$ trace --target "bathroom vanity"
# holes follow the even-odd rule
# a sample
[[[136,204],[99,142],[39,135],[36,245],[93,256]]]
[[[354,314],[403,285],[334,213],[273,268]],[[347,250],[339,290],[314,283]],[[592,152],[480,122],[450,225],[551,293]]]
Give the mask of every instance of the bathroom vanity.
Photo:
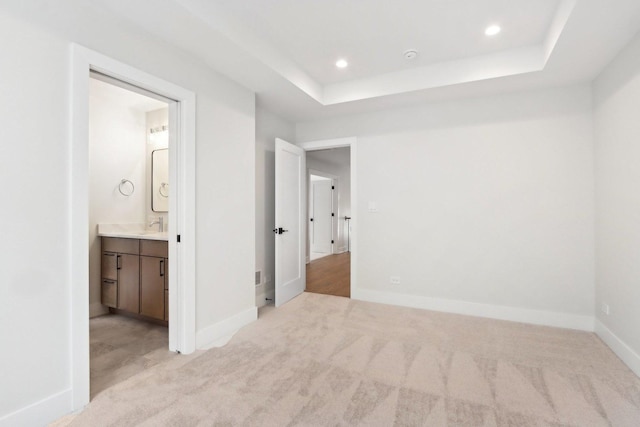
[[[101,234],[101,251],[102,255],[101,268],[101,302],[112,311],[134,314],[149,319],[159,321],[168,322],[168,243],[165,237],[166,233],[154,233],[147,236],[133,233],[125,234],[121,233],[109,235]]]

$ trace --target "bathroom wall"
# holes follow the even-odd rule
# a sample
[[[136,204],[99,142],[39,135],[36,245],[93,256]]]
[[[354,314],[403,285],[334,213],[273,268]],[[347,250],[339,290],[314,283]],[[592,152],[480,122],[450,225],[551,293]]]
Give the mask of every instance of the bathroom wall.
[[[90,79],[90,152],[90,253],[90,317],[106,313],[106,308],[100,304],[100,278],[101,248],[100,239],[97,235],[97,223],[144,223],[147,206],[146,163],[146,109],[159,102],[95,79]],[[125,196],[120,193],[119,186],[122,179],[129,179],[134,185],[133,195]],[[126,193],[130,188],[127,184],[122,187]]]
[[[147,190],[146,203],[146,221],[147,225],[161,217],[163,217],[164,230],[166,231],[169,217],[168,212],[154,212],[152,209],[152,180],[151,176],[152,172],[152,152],[156,150],[168,148],[168,132],[157,133],[153,136],[150,135],[150,129],[164,126],[168,126],[168,108],[164,107],[157,110],[147,112],[146,115],[146,146],[146,186]]]

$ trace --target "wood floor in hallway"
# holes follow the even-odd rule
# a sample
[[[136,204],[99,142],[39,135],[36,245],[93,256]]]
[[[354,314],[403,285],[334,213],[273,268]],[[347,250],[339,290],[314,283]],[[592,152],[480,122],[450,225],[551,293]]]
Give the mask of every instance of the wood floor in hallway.
[[[346,297],[350,297],[350,252],[346,252],[341,254],[327,256],[310,262],[306,267],[306,274],[307,278],[306,287],[307,292]]]

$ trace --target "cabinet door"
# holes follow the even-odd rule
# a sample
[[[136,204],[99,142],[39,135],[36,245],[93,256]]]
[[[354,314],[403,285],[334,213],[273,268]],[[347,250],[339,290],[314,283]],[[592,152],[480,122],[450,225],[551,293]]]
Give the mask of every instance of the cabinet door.
[[[141,273],[140,277],[141,293],[140,313],[147,316],[159,319],[164,319],[165,315],[165,295],[164,288],[166,268],[166,263],[165,258],[145,256],[140,256]]]
[[[164,293],[165,303],[164,316],[164,320],[167,321],[169,320],[169,299],[168,290],[165,290]]]
[[[117,280],[117,254],[112,252],[103,252],[102,255],[101,271],[101,275],[102,279],[107,279],[115,281]]]
[[[166,257],[165,259],[165,268],[164,285],[164,289],[167,290],[169,289],[169,261]]]
[[[135,313],[140,313],[140,264],[138,255],[118,254],[117,258],[118,278],[118,308]]]

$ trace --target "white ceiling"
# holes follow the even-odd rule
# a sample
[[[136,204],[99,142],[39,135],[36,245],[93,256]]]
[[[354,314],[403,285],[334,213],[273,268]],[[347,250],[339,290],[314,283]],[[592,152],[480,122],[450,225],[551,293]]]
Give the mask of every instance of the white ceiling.
[[[265,0],[168,0],[161,2],[150,0],[96,0],[109,9],[168,42],[196,55],[215,69],[256,92],[258,104],[294,122],[307,121],[332,116],[413,105],[418,103],[478,96],[589,82],[608,64],[640,28],[640,0]],[[489,24],[499,24],[504,30],[495,38],[487,38],[483,31]],[[401,56],[406,49],[417,49],[420,53],[416,60],[408,62]],[[349,61],[350,67],[339,71],[334,64],[341,56]]]
[[[481,55],[514,48],[534,46],[543,43],[561,0],[419,0],[322,0],[239,1],[235,0],[207,1],[207,6],[215,5],[236,22],[248,27],[265,42],[276,47],[312,78],[322,85],[377,75],[436,63]],[[489,38],[484,35],[485,27],[498,22],[504,27],[501,36]],[[417,49],[420,55],[413,61],[404,60],[402,53],[409,49]],[[338,58],[346,58],[351,66],[339,70],[334,64]]]

